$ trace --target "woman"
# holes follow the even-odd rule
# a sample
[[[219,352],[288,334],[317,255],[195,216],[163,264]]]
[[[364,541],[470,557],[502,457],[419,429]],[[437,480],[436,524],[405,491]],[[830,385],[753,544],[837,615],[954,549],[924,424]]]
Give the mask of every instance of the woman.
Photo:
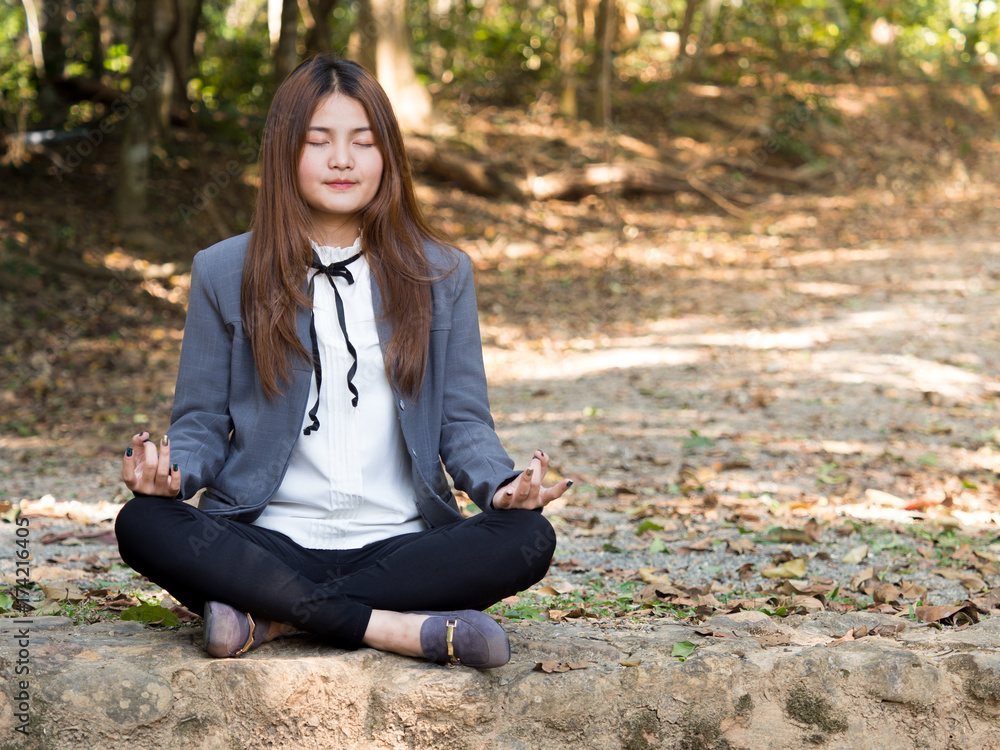
[[[548,456],[537,450],[524,471],[517,473],[495,434],[489,410],[470,261],[427,224],[416,201],[401,135],[389,101],[375,79],[357,64],[319,55],[299,66],[278,90],[270,110],[261,155],[261,182],[250,233],[220,243],[196,255],[170,431],[158,448],[145,432],[134,437],[123,460],[123,480],[136,496],[123,507],[115,524],[122,559],[204,618],[205,646],[212,656],[236,656],[293,629],[307,630],[345,648],[370,647],[435,661],[489,668],[509,661],[509,642],[501,627],[481,610],[543,578],[555,547],[555,533],[539,511],[571,486],[571,480],[544,487]],[[443,468],[484,512],[463,520]],[[197,508],[182,502],[204,488]]]

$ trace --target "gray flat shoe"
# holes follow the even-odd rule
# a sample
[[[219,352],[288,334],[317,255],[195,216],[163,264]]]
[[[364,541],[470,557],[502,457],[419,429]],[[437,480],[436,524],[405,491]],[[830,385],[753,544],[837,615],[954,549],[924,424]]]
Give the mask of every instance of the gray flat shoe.
[[[483,669],[501,667],[510,661],[510,649],[508,636],[499,624],[488,615],[475,609],[444,612],[416,612],[431,616],[422,624],[420,633],[421,647],[426,659],[438,663],[460,665]]]
[[[210,601],[205,604],[203,618],[203,628],[204,646],[209,655],[218,658],[236,657],[261,645],[270,627],[270,621],[255,622],[249,613],[241,612],[228,605],[215,601]]]

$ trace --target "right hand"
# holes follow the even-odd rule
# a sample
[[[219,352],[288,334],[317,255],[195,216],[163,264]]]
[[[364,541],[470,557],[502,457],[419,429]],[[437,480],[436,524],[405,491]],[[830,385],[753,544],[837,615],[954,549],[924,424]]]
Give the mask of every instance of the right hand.
[[[161,451],[157,451],[157,444],[151,441],[148,432],[144,431],[132,437],[131,456],[127,452],[123,459],[122,478],[128,489],[137,494],[168,497],[175,497],[179,494],[181,486],[181,475],[176,465],[171,466],[169,439],[165,434],[161,442]]]

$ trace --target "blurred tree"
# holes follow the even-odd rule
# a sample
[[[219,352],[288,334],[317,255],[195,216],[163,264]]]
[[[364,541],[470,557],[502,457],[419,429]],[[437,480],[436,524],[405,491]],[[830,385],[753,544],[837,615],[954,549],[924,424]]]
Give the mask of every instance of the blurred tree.
[[[605,126],[611,125],[611,95],[613,56],[613,46],[617,33],[618,18],[616,0],[600,0],[596,22],[596,34],[598,46],[598,53],[594,67],[595,76],[597,83],[597,92],[593,121],[596,125]]]
[[[562,115],[573,118],[578,117],[578,85],[577,66],[583,54],[583,39],[581,34],[582,22],[582,4],[585,0],[561,0],[560,7],[561,30],[559,36],[559,62],[561,82],[561,90],[559,111]]]
[[[274,58],[273,75],[275,85],[280,84],[296,66],[298,62],[297,42],[298,28],[298,4],[296,0],[271,0],[271,2],[279,2],[281,6],[279,32],[273,52]]]
[[[359,0],[359,14],[349,53],[351,57],[376,75],[391,101],[402,128],[409,131],[424,131],[429,127],[432,110],[430,95],[426,88],[417,78],[411,52],[412,46],[407,18],[407,0]]]
[[[330,16],[338,0],[308,0],[308,6],[312,19],[312,23],[307,32],[306,39],[306,46],[307,54],[332,51],[332,32],[330,24]]]
[[[116,215],[123,224],[142,222],[148,203],[148,187],[151,155],[154,147],[164,139],[168,125],[169,97],[165,96],[163,82],[170,76],[169,43],[171,29],[175,27],[174,7],[160,0],[134,0],[132,25],[133,29],[132,64],[129,73],[130,88],[128,93],[122,145],[115,196]]]

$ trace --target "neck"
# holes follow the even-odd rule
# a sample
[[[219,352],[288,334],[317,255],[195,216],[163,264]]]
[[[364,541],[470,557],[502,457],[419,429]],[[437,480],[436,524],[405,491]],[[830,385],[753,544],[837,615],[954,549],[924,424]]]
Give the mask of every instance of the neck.
[[[345,247],[352,245],[359,235],[361,230],[361,223],[359,217],[351,217],[343,221],[335,222],[315,222],[309,234],[313,241],[322,246]]]

